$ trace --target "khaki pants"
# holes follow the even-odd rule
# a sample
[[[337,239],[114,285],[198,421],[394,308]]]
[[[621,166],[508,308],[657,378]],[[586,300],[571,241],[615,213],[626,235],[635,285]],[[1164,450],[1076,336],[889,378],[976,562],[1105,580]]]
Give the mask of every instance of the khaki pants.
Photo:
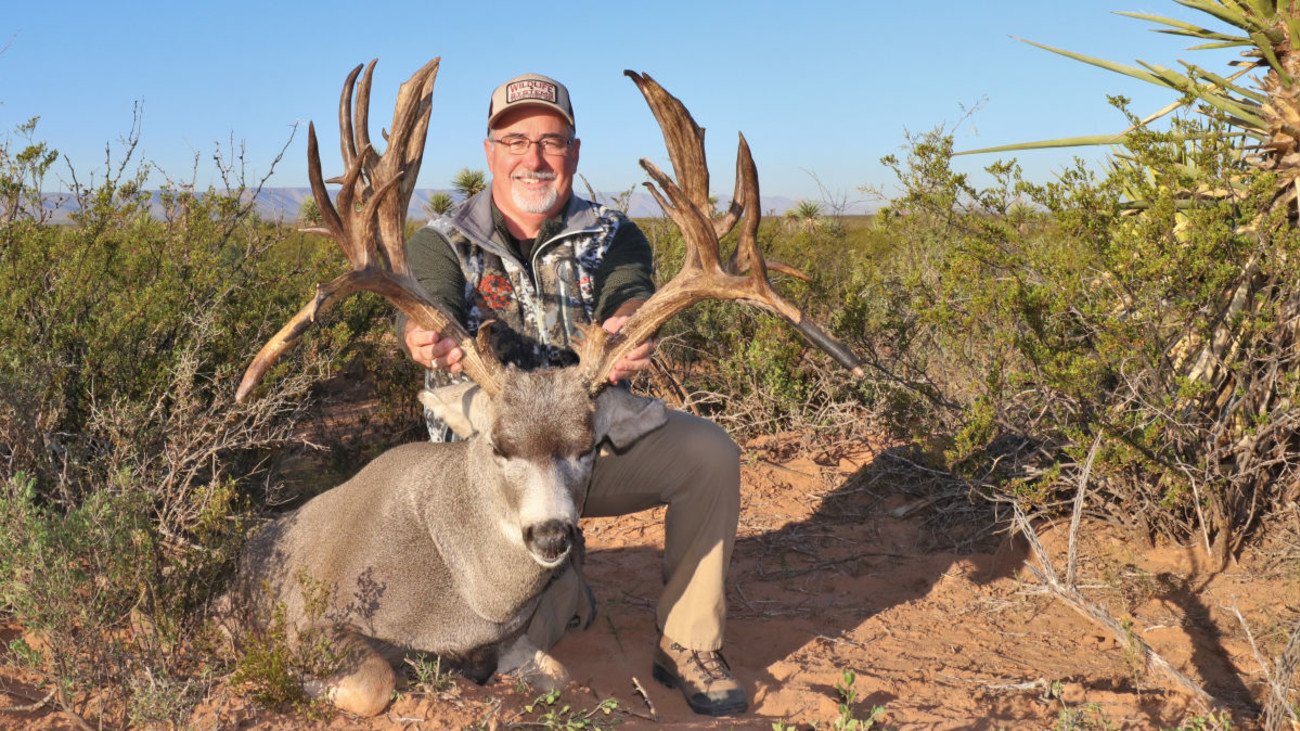
[[[722,647],[725,621],[725,580],[736,535],[739,513],[739,448],[721,428],[707,420],[681,412],[669,411],[667,423],[618,453],[605,443],[594,464],[592,479],[582,514],[588,517],[617,516],[665,505],[664,590],[657,605],[657,623],[663,634],[687,648],[699,651],[717,650]],[[537,646],[548,650],[560,639],[567,625],[587,596],[580,572],[567,571],[547,588],[527,632]]]

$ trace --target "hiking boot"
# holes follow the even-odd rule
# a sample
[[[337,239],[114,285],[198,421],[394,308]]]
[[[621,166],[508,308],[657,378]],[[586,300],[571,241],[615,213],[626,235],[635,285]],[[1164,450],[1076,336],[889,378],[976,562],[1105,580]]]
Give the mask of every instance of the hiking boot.
[[[747,710],[748,705],[745,691],[735,679],[721,653],[717,651],[692,651],[663,636],[656,651],[653,664],[653,678],[668,688],[680,688],[690,708],[696,713],[711,716],[726,716],[740,714]]]

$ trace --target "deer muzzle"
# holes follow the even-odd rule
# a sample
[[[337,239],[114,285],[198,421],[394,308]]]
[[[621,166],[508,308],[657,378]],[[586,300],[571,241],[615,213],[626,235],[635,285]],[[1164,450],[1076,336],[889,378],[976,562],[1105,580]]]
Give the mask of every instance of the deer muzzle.
[[[524,529],[524,538],[525,544],[536,562],[546,568],[554,568],[560,565],[568,556],[574,544],[575,526],[571,523],[553,518],[544,522],[530,525]]]

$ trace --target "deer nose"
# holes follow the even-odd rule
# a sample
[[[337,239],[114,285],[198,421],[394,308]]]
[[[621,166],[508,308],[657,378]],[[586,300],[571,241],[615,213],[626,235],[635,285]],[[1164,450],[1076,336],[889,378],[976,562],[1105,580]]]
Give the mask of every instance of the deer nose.
[[[544,565],[552,566],[557,564],[566,556],[573,544],[574,526],[568,522],[552,519],[539,524],[530,525],[524,529],[524,540],[531,553]]]

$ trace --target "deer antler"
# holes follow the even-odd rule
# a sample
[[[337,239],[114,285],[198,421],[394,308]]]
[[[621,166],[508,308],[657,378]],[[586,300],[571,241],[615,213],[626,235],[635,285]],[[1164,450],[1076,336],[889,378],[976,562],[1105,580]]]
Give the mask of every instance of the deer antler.
[[[418,70],[400,87],[385,153],[377,154],[369,140],[368,115],[372,74],[376,63],[372,60],[359,84],[355,83],[362,66],[355,67],[345,81],[340,101],[339,122],[345,174],[324,182],[314,125],[309,124],[308,143],[309,177],[314,198],[321,213],[323,226],[304,230],[334,239],[352,264],[352,270],[317,288],[316,296],[265,344],[247,370],[235,397],[241,402],[258,383],[272,364],[332,304],[362,289],[379,293],[424,328],[437,331],[458,341],[464,353],[463,371],[493,398],[500,393],[499,364],[486,347],[480,348],[457,321],[432,302],[410,274],[405,259],[405,217],[422,159],[432,104],[432,92],[440,60],[435,58]],[[324,183],[341,183],[335,208]],[[358,96],[353,105],[354,85]]]
[[[684,105],[648,75],[625,71],[642,92],[660,125],[677,178],[676,182],[646,158],[640,163],[664,193],[649,183],[645,185],[682,233],[687,253],[681,270],[634,313],[617,334],[607,337],[599,327],[586,328],[582,355],[590,370],[592,390],[602,388],[615,364],[676,314],[706,299],[735,299],[783,317],[812,343],[826,352],[860,378],[864,376],[858,357],[805,316],[803,312],[776,293],[766,277],[769,268],[804,276],[785,266],[764,260],[756,238],[760,217],[757,173],[746,139],[740,134],[735,191],[729,210],[717,221],[711,216],[708,198],[708,173],[703,144],[704,130],[697,125]],[[737,245],[725,265],[720,259],[720,239],[732,230],[738,221],[743,221]]]

